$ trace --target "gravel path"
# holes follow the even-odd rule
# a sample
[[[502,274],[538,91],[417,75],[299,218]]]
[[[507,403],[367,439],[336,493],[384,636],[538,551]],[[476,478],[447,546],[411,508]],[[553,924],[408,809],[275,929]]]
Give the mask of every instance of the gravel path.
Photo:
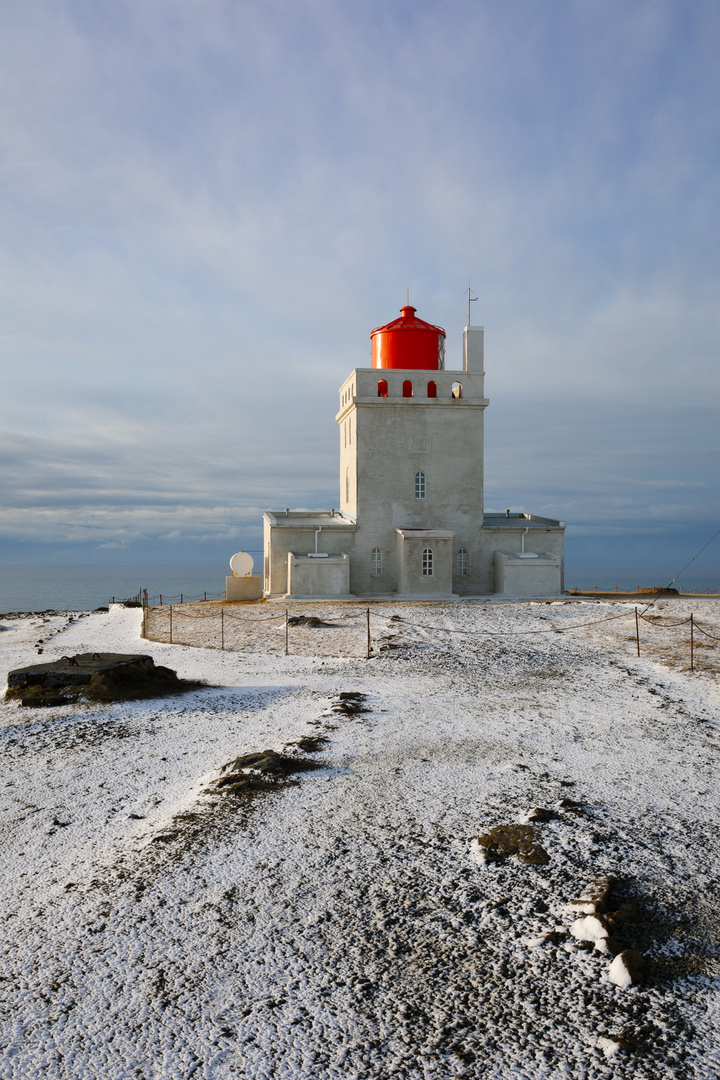
[[[86,650],[146,651],[187,678],[205,678],[212,686],[184,697],[114,706],[33,710],[0,705],[3,765],[1,830],[5,887],[2,898],[3,1078],[316,1078],[570,1077],[701,1078],[720,1076],[719,1017],[718,817],[719,683],[709,670],[691,677],[681,666],[633,656],[629,622],[554,632],[622,609],[617,604],[529,604],[383,607],[399,646],[370,660],[229,653],[139,641],[139,612],[119,610],[76,618],[6,620],[0,641],[3,670],[32,661],[40,638],[45,658]],[[632,902],[638,917],[623,927],[621,944],[646,955],[646,982],[623,991],[608,980],[609,958],[571,937],[569,902],[602,873],[616,877],[611,902]],[[265,748],[310,756],[324,767],[240,797],[207,794],[226,761]],[[554,812],[536,827],[548,864],[528,865],[513,857],[478,866],[470,843],[496,825],[516,823],[534,806]],[[363,693],[363,711],[336,711],[341,692]],[[312,735],[328,740],[307,753],[289,745]]]

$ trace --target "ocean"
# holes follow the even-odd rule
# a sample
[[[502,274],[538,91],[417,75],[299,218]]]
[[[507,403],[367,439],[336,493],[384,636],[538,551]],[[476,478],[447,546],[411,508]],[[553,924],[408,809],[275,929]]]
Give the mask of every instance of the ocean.
[[[108,601],[133,598],[147,587],[150,602],[177,603],[182,600],[217,599],[224,595],[225,576],[230,571],[225,565],[66,565],[44,566],[30,565],[0,566],[0,614],[49,610],[90,610],[107,605]],[[565,578],[566,588],[623,590],[667,585],[680,568],[676,566],[571,566],[566,567]],[[717,592],[720,586],[720,567],[701,567],[696,569],[691,567],[674,583],[686,593]]]
[[[112,600],[132,599],[147,587],[150,602],[158,602],[161,594],[164,603],[201,599],[206,595],[209,600],[224,597],[225,576],[231,572],[228,566],[219,565],[0,565],[0,613],[52,610],[91,610],[106,605]]]

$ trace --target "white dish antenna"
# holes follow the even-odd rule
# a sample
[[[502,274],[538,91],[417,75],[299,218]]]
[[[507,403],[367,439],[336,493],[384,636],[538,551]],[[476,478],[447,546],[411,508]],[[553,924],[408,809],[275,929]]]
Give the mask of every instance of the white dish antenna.
[[[246,577],[252,574],[254,563],[252,556],[246,552],[242,551],[233,555],[229,562],[233,577]]]

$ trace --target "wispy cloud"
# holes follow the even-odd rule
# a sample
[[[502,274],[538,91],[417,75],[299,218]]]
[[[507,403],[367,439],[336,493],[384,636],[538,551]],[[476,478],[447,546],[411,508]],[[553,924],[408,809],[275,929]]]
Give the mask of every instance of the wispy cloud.
[[[193,531],[181,510],[203,515],[225,507],[235,524],[265,505],[330,504],[337,500],[335,390],[351,368],[368,364],[370,327],[393,316],[408,284],[421,314],[448,327],[448,354],[459,364],[464,288],[470,274],[488,336],[488,497],[580,522],[633,524],[623,500],[677,524],[719,513],[715,493],[718,312],[718,117],[720,14],[715,5],[674,1],[494,5],[487,2],[339,5],[321,0],[238,4],[225,0],[96,3],[42,2],[8,6],[0,16],[1,219],[0,274],[3,455],[0,494],[9,510],[4,529],[31,538],[65,528],[52,514],[71,507],[160,549],[168,535],[209,536],[221,522]],[[168,526],[164,507],[181,515]]]

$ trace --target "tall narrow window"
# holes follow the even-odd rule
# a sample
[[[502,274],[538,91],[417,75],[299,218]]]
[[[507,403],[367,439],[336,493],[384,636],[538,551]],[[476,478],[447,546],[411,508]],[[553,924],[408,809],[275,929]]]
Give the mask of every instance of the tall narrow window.
[[[403,383],[403,388],[402,392],[404,397],[413,397],[413,388],[411,380],[405,380]]]
[[[346,503],[350,503],[350,488],[349,471],[349,467],[346,468],[345,487],[345,491]]]
[[[378,381],[378,397],[388,397],[388,384],[386,380],[382,379]]]
[[[432,549],[424,548],[422,555],[422,576],[433,576],[433,554]]]
[[[344,423],[343,425],[344,447],[347,447],[347,423]]]
[[[382,550],[376,547],[371,551],[371,576],[381,576],[383,571],[382,560]]]
[[[348,420],[348,441],[349,445],[352,445],[352,416]]]
[[[431,380],[427,385],[427,398],[437,398],[437,386],[436,382]]]
[[[468,575],[469,571],[469,553],[467,549],[462,548],[457,551],[457,575],[462,576]]]
[[[426,480],[424,472],[420,471],[415,474],[414,492],[416,499],[425,499],[426,495]]]

